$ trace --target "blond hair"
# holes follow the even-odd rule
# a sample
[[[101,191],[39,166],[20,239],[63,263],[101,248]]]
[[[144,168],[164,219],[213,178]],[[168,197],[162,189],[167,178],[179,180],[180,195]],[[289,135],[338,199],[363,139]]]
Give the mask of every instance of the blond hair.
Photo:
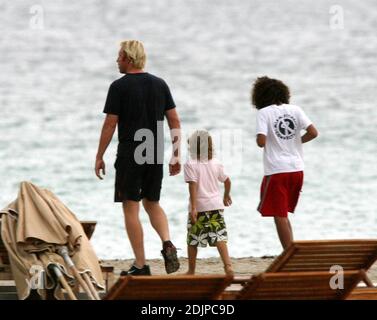
[[[145,67],[146,59],[146,55],[143,44],[140,41],[136,40],[129,40],[121,42],[121,48],[125,53],[127,57],[127,58],[131,60],[131,62],[135,68],[142,69]]]
[[[214,152],[212,140],[212,138],[208,132],[209,131],[203,130],[196,130],[190,137],[188,140],[189,152],[191,157],[200,161],[207,161],[212,159]]]

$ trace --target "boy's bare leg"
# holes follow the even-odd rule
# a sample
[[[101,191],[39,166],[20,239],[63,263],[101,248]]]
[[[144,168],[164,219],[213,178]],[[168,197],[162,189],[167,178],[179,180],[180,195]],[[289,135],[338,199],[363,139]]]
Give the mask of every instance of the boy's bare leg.
[[[291,241],[295,240],[294,239],[293,234],[293,230],[289,219],[287,218],[290,231],[291,235]]]
[[[282,245],[284,249],[288,247],[291,243],[293,240],[293,234],[291,225],[288,218],[284,217],[274,217],[274,219],[279,238]]]
[[[195,246],[188,245],[187,249],[188,255],[188,270],[186,274],[191,275],[195,274],[196,264],[197,251],[197,247]]]
[[[142,226],[139,219],[139,202],[130,200],[128,200],[123,202],[123,209],[125,220],[125,225],[126,229],[135,257],[135,263],[136,267],[141,268],[145,265],[145,256],[143,238],[143,231]]]
[[[165,213],[161,207],[158,201],[150,201],[144,198],[143,200],[143,204],[144,208],[148,214],[152,226],[156,231],[160,237],[162,242],[170,240],[168,221]]]
[[[226,274],[230,274],[233,275],[232,265],[231,260],[229,256],[227,245],[228,244],[224,241],[218,241],[216,244],[218,250],[221,258],[223,262],[224,266],[224,271],[225,269]]]

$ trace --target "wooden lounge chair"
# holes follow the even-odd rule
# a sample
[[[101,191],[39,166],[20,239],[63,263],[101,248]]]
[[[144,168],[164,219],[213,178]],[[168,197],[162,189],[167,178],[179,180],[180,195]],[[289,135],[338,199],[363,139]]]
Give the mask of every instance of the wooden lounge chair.
[[[373,265],[377,258],[377,240],[320,240],[318,241],[295,241],[275,259],[267,269],[264,274],[277,273],[290,273],[294,272],[298,273],[307,272],[325,272],[331,276],[330,268],[337,265],[342,267],[344,271],[352,271],[361,272],[362,280],[371,289],[361,288],[355,288],[348,298],[367,297],[377,299],[377,288],[373,290],[373,284],[365,272]],[[233,285],[226,290],[223,295],[223,299],[235,299],[239,297],[239,291],[250,283],[250,277],[235,277],[233,281]]]
[[[0,236],[0,265],[8,265],[9,263],[9,259],[7,251],[5,246]]]
[[[6,248],[3,242],[1,236],[1,232],[0,235],[0,280],[12,280],[13,278],[10,267],[10,263],[8,253]],[[0,220],[0,228],[1,226],[1,218]]]
[[[114,268],[113,266],[105,265],[107,266],[100,264],[100,265],[103,277],[104,278],[106,291],[108,291],[110,288],[114,283]],[[80,221],[84,231],[89,240],[90,240],[95,230],[95,228],[97,223],[98,222],[94,221],[84,220],[86,221]]]
[[[104,300],[188,300],[192,299],[197,300],[216,300],[220,298],[223,291],[232,282],[232,277],[228,277],[224,275],[209,275],[197,276],[179,275],[177,276],[130,276],[120,277],[104,298]]]
[[[368,286],[373,287],[373,283],[368,277],[366,272],[374,263],[377,259],[377,240],[322,240],[318,241],[295,241],[279,256],[274,261],[265,272],[301,272],[306,271],[310,272],[321,271],[329,271],[331,267],[337,265],[342,267],[344,271],[355,271],[364,270],[363,276],[363,280]]]
[[[237,298],[243,300],[332,300],[338,300],[347,298],[361,280],[363,276],[362,271],[344,271],[344,281],[342,289],[335,289],[331,288],[330,283],[331,279],[334,275],[328,272],[291,272],[269,273],[263,273],[251,279],[238,294]]]

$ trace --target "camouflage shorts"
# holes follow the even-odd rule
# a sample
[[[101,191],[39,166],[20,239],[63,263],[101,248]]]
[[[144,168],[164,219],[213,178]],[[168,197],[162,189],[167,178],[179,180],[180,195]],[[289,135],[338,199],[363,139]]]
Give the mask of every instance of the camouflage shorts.
[[[224,210],[212,210],[214,211],[199,212],[198,214],[196,223],[192,224],[189,214],[187,226],[188,231],[187,236],[187,244],[193,246],[206,247],[207,245],[212,246],[216,246],[217,241],[227,241],[227,232],[223,214]]]

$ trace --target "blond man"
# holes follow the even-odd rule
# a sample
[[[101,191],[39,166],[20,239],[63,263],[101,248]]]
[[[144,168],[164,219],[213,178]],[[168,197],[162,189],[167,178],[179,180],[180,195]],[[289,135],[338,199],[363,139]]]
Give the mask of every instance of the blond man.
[[[148,214],[153,227],[157,232],[162,242],[162,254],[165,260],[166,273],[171,273],[179,270],[179,262],[177,258],[176,249],[170,240],[169,230],[167,218],[159,203],[163,174],[163,130],[162,126],[165,116],[171,131],[180,129],[180,123],[173,99],[168,86],[164,80],[145,71],[146,56],[143,44],[136,40],[129,40],[121,43],[117,61],[119,70],[124,76],[113,82],[110,86],[103,112],[106,114],[101,134],[95,165],[95,173],[99,179],[103,179],[100,173],[105,174],[105,164],[103,157],[117,126],[119,141],[116,160],[114,165],[116,170],[114,202],[122,202],[126,229],[135,257],[134,263],[128,271],[122,271],[121,275],[151,275],[150,268],[146,265],[143,236],[143,230],[139,218],[140,200]],[[179,151],[179,136],[172,133],[175,153],[169,166],[170,175],[175,175],[180,172]]]

